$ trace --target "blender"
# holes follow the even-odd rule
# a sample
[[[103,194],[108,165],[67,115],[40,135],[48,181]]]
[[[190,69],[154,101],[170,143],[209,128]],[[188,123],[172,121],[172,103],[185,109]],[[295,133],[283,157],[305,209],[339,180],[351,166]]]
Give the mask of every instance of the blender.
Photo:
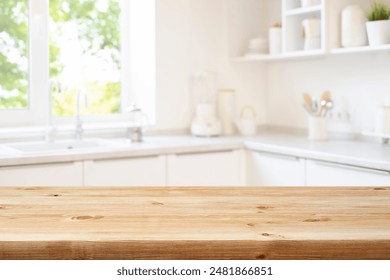
[[[222,129],[221,123],[217,117],[216,108],[216,75],[214,72],[206,71],[196,73],[194,78],[193,85],[193,91],[195,98],[196,105],[195,112],[195,116],[191,124],[191,134],[195,136],[204,137],[220,136]]]

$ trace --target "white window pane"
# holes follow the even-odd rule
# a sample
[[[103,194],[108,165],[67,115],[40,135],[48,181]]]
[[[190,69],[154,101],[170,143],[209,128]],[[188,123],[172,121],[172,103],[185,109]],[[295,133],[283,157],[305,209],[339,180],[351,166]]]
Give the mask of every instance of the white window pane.
[[[121,77],[120,60],[120,0],[50,0],[50,20],[49,24],[50,40],[50,78],[59,80],[62,85],[62,93],[54,92],[54,114],[58,116],[74,116],[76,109],[76,96],[79,89],[88,96],[88,106],[82,112],[86,115],[104,115],[120,113],[121,87],[120,81]]]
[[[28,0],[1,0],[0,3],[0,109],[24,109],[28,107],[28,81],[29,77],[28,72]]]

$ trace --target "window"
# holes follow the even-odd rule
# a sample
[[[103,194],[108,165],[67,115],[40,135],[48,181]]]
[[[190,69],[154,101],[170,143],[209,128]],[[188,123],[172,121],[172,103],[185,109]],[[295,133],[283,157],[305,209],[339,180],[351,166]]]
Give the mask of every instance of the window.
[[[8,0],[0,2],[0,90],[0,109],[22,109],[27,108],[28,104],[28,55],[28,0]]]
[[[8,0],[0,2],[0,124],[45,124],[50,114],[61,122],[71,121],[76,113],[78,92],[88,97],[81,112],[86,120],[119,120],[124,119],[125,108],[134,102],[141,106],[151,119],[154,120],[155,84],[155,51],[154,0]],[[61,92],[49,87],[54,81],[61,83]]]
[[[120,17],[121,11],[120,0],[50,0],[49,36],[50,56],[50,79],[58,80],[62,85],[62,93],[53,95],[54,105],[54,113],[58,116],[71,116],[75,114],[77,96],[77,92],[82,91],[87,97],[88,102],[83,114],[94,115],[104,115],[120,113],[121,95],[121,69],[120,56],[121,52],[120,29]]]

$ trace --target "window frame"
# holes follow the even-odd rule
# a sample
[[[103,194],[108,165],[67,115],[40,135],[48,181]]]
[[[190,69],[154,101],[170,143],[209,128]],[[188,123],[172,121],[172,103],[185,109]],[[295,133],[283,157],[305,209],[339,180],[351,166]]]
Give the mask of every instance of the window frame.
[[[0,125],[4,127],[27,126],[33,125],[40,126],[46,126],[49,118],[49,85],[50,81],[49,70],[49,0],[29,0],[29,14],[28,18],[29,32],[28,36],[29,48],[29,79],[28,102],[27,108],[21,109],[0,109]],[[133,89],[132,72],[134,67],[131,64],[132,56],[137,55],[132,52],[131,42],[136,42],[137,38],[132,37],[131,27],[137,24],[131,20],[132,5],[140,0],[121,0],[121,18],[120,18],[121,30],[121,113],[109,115],[83,116],[83,121],[88,122],[117,122],[126,121],[128,118],[125,113],[128,106],[133,102],[142,105],[149,101],[153,104],[149,104],[147,112],[153,125],[155,121],[156,79],[156,71],[155,64],[152,70],[153,74],[152,80],[153,90],[149,90],[148,94],[135,93]],[[75,122],[76,117],[57,117],[50,115],[51,122],[58,125],[65,124],[70,124]],[[150,24],[153,25],[153,60],[155,63],[155,0],[149,0],[153,7],[153,12],[154,22]]]

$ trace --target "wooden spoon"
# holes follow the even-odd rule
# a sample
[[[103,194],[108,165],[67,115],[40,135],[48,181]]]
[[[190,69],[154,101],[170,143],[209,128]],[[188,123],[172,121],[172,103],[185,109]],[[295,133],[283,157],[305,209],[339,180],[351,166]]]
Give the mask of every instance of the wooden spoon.
[[[322,94],[321,99],[321,100],[325,100],[326,101],[331,100],[331,93],[328,91],[326,91]]]
[[[309,113],[314,113],[313,108],[313,104],[312,97],[307,93],[303,93],[304,102],[304,106]]]

